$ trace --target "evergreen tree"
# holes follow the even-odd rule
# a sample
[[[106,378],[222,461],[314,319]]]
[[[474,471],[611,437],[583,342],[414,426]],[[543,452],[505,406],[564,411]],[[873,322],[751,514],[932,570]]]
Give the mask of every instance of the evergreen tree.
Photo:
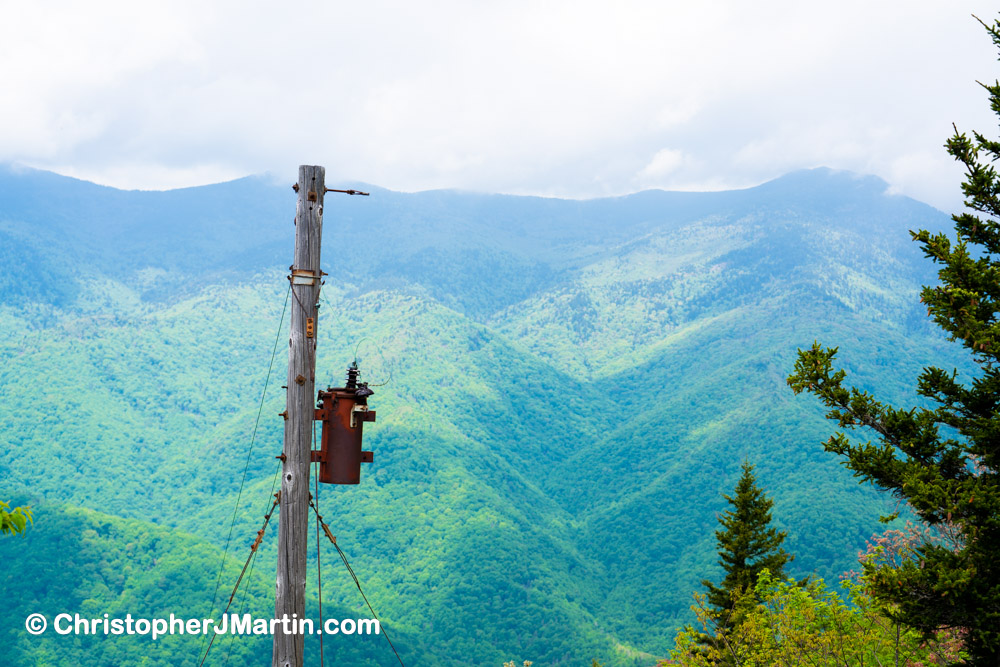
[[[876,595],[891,604],[898,619],[928,634],[941,628],[963,631],[970,664],[1000,666],[1000,403],[1000,181],[993,165],[1000,157],[1000,143],[974,132],[972,139],[956,131],[946,144],[947,152],[964,165],[967,174],[962,187],[968,212],[953,216],[956,239],[922,230],[911,233],[928,257],[939,265],[940,286],[923,288],[921,298],[933,320],[966,348],[979,368],[972,382],[959,382],[956,373],[928,366],[918,379],[917,392],[933,402],[933,408],[896,409],[855,388],[844,388],[845,373],[832,367],[837,349],[818,345],[800,353],[789,382],[794,392],[808,391],[819,397],[841,428],[865,428],[873,430],[879,443],[853,443],[841,432],[825,443],[826,450],[846,457],[846,464],[858,476],[904,499],[922,520],[933,527],[958,529],[953,540],[931,540],[916,549],[914,557],[896,568],[884,568],[872,583]],[[986,86],[992,110],[1000,116],[1000,81]],[[1000,49],[1000,23],[985,27]]]
[[[743,473],[736,487],[734,496],[725,495],[726,500],[733,506],[718,519],[722,528],[715,533],[718,545],[719,561],[725,572],[725,577],[718,586],[706,580],[701,583],[707,588],[707,602],[711,607],[721,630],[733,625],[732,612],[736,596],[754,588],[759,574],[766,568],[778,580],[784,577],[784,565],[793,558],[780,547],[787,534],[770,527],[772,502],[757,485],[752,465],[745,461],[742,467]]]

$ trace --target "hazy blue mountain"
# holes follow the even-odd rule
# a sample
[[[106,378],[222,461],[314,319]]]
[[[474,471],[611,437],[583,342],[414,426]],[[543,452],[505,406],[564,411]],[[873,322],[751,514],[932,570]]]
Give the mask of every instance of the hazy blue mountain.
[[[910,240],[907,229],[949,227],[948,216],[916,201],[888,194],[880,179],[820,169],[795,173],[748,190],[713,193],[644,192],[624,197],[579,201],[442,191],[407,194],[361,185],[372,197],[327,196],[318,379],[336,385],[355,352],[376,389],[377,424],[365,432],[376,461],[364,468],[361,486],[321,488],[321,507],[391,633],[399,636],[408,664],[496,664],[516,658],[547,664],[651,665],[668,650],[701,579],[716,577],[713,530],[745,457],[758,466],[760,484],[775,498],[774,520],[789,533],[793,575],[816,573],[831,580],[848,568],[893,501],[859,485],[820,446],[830,431],[818,406],[784,386],[797,349],[818,340],[841,346],[843,362],[862,385],[910,402],[915,375],[928,363],[961,366],[961,355],[927,323],[916,293],[935,273]],[[141,664],[135,643],[107,639],[97,659],[66,637],[29,638],[20,628],[27,613],[52,610],[55,589],[90,613],[123,612],[137,595],[178,615],[201,616],[212,603],[212,586],[247,462],[248,472],[229,558],[241,564],[268,502],[280,444],[286,353],[280,322],[292,249],[295,193],[265,177],[166,192],[123,192],[43,172],[3,167],[0,171],[0,474],[0,497],[37,505],[36,522],[26,539],[0,539],[0,556],[20,592],[3,607],[0,649],[9,662],[71,664]],[[324,606],[362,613],[357,589],[328,552],[323,557]],[[274,533],[265,540],[252,575],[254,614],[272,613]],[[348,664],[394,664],[387,646],[333,646]],[[253,451],[247,450],[275,340],[276,357]],[[198,662],[186,641],[166,638],[158,655]],[[58,542],[56,525],[87,534],[88,549]],[[237,655],[267,653],[251,641]],[[192,577],[183,585],[177,573],[187,561]]]

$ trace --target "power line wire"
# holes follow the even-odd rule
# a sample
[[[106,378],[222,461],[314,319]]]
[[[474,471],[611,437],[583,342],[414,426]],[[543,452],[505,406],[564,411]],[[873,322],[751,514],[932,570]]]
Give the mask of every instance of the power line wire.
[[[310,500],[310,505],[330,542],[335,546],[347,570],[367,605],[373,617],[379,624],[380,631],[389,644],[401,666],[405,667],[396,649],[369,601],[362,588],[358,578],[349,563],[344,553],[339,546],[328,525],[324,522],[315,504]]]
[[[322,596],[321,559],[320,521],[319,514],[317,509],[316,514],[317,518],[316,523],[317,579],[319,624],[321,628],[323,627]],[[319,501],[319,462],[314,463],[314,472],[315,502],[318,509]],[[319,637],[320,649],[320,667],[324,667],[324,647],[323,636],[321,633]],[[316,423],[314,419],[313,426],[313,449],[316,445]]]
[[[254,542],[251,547],[251,552],[248,556],[238,578],[225,608],[222,613],[223,618],[227,613],[233,602],[246,572],[252,561],[263,538],[263,536],[274,510],[278,506],[280,499],[280,492],[276,496],[270,509],[266,515],[263,525],[259,530]],[[213,632],[212,637],[199,665],[199,667],[203,666],[214,643],[215,638],[218,634]]]

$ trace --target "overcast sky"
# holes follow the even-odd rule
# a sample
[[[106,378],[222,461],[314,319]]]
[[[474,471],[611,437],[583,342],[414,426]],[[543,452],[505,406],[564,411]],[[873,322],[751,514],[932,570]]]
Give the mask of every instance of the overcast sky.
[[[1000,74],[996,49],[971,13],[991,23],[997,16],[990,3],[931,0],[814,2],[766,0],[503,2],[214,2],[210,0],[49,2],[0,0],[0,159],[126,188],[161,189],[214,182],[264,171],[292,183],[299,163],[326,165],[329,183],[362,181],[398,190],[441,188],[578,197],[620,194],[650,188],[697,190],[747,187],[799,168],[826,166],[882,176],[896,190],[950,211],[960,204],[961,170],[941,148],[954,123],[995,135],[998,125],[976,80],[993,82]]]

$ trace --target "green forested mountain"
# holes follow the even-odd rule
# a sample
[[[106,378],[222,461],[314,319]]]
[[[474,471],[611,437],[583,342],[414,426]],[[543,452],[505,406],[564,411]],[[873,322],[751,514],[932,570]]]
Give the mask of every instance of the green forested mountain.
[[[572,201],[442,191],[405,194],[371,188],[371,198],[327,198],[317,382],[337,384],[356,350],[367,380],[384,383],[371,400],[380,420],[366,431],[366,445],[376,453],[359,486],[320,489],[322,510],[407,664],[494,665],[516,658],[557,665],[650,665],[667,652],[701,579],[716,579],[713,530],[745,457],[754,465],[794,560],[788,572],[833,577],[848,568],[893,501],[859,485],[820,447],[829,430],[816,403],[794,397],[784,384],[799,348],[820,340],[842,342],[841,358],[854,377],[905,403],[921,366],[962,358],[926,321],[916,291],[936,278],[907,235],[907,229],[948,227],[948,216],[910,199],[887,195],[881,180],[824,170],[795,173],[750,190],[715,193],[645,192],[618,198]],[[208,612],[245,465],[250,462],[222,587],[227,595],[267,507],[281,441],[286,333],[281,335],[253,451],[248,449],[285,298],[293,235],[294,192],[263,177],[168,192],[123,192],[37,171],[2,168],[0,177],[0,498],[35,507],[35,523],[24,538],[0,539],[6,598],[0,609],[0,661],[4,664],[199,664],[199,639],[32,637],[22,627],[29,612],[201,616]],[[365,603],[330,550],[323,555],[323,613],[367,617]],[[251,574],[246,609],[264,617],[273,611],[274,541],[272,529]],[[356,638],[325,646],[337,664],[396,664],[381,638]],[[267,661],[268,638],[233,641],[231,664]],[[214,649],[206,664],[225,664],[227,645]]]

